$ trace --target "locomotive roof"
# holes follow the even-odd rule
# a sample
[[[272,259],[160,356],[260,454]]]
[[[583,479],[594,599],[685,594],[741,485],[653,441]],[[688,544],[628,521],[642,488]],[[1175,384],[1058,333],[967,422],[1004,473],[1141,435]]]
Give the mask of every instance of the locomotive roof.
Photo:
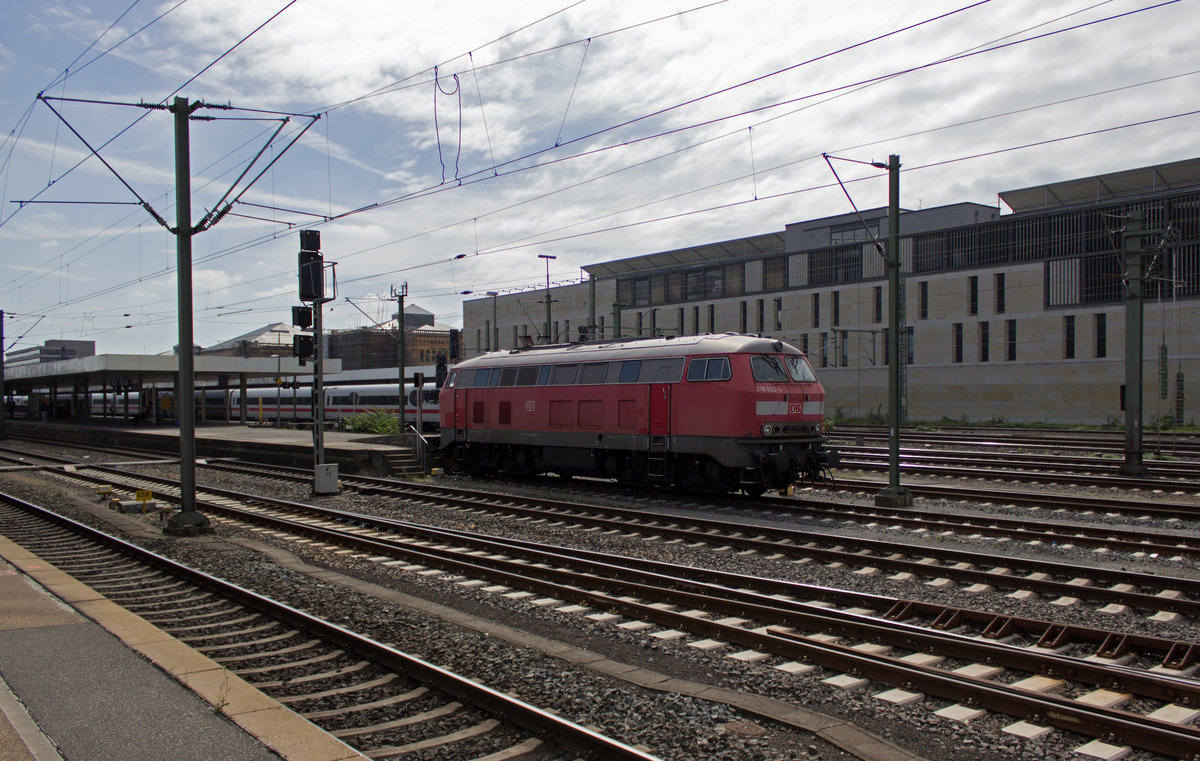
[[[524,365],[568,362],[572,361],[589,362],[717,354],[750,353],[760,354],[767,353],[804,354],[789,343],[770,338],[730,333],[687,336],[596,341],[572,344],[546,345],[504,351],[492,352],[463,361],[456,368]]]

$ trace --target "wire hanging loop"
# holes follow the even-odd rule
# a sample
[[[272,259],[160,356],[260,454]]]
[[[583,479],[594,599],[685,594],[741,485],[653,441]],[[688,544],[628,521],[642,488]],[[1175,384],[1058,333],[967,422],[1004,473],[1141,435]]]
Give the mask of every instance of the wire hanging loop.
[[[560,128],[555,143],[555,147],[561,146],[562,135],[567,117],[586,61],[592,39],[588,37],[584,43],[584,48],[576,78],[574,83],[565,108],[563,118],[560,124]]]
[[[458,74],[451,75],[454,82],[453,88],[449,90],[444,89],[441,84],[437,66],[434,66],[434,107],[435,133],[438,150],[439,162],[442,170],[441,177],[441,185],[446,183],[445,168],[440,137],[440,131],[437,102],[439,93],[447,96],[456,95],[458,102],[458,135],[455,162],[455,178],[461,184],[459,177],[459,162],[461,155],[462,129],[462,117],[461,86]]]

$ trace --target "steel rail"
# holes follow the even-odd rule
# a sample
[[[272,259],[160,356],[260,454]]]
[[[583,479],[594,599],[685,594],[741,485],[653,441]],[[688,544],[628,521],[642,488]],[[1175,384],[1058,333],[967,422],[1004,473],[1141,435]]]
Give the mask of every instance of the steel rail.
[[[552,738],[565,747],[623,761],[657,761],[656,757],[512,697],[343,627],[324,620],[212,575],[197,570],[39,506],[6,494],[0,494],[0,500],[135,558],[139,561],[186,579],[191,583],[301,629],[312,632],[346,649],[438,688],[481,709],[499,716],[529,731]]]
[[[976,704],[1011,715],[1037,719],[1087,735],[1113,737],[1155,752],[1200,756],[1200,730],[1119,711],[1096,708],[1054,696],[1031,693],[1005,685],[906,663],[886,656],[863,653],[844,646],[792,637],[783,632],[761,633],[717,621],[709,621],[631,600],[627,596],[693,606],[787,626],[802,624],[820,630],[851,634],[917,651],[933,650],[951,657],[1004,662],[1033,673],[1065,676],[1073,680],[1096,685],[1111,685],[1114,669],[1079,659],[1027,650],[844,612],[832,612],[745,591],[725,588],[642,572],[644,579],[626,581],[613,590],[614,577],[628,574],[628,568],[597,561],[577,574],[545,565],[563,559],[558,547],[535,558],[544,565],[514,564],[495,557],[470,557],[461,549],[399,543],[298,520],[272,518],[273,526],[380,555],[402,554],[408,559],[501,584],[527,589],[668,626],[693,630],[737,644],[848,671],[891,684],[918,685],[924,692],[955,700],[969,699]],[[1139,695],[1166,701],[1200,699],[1200,683],[1118,667],[1123,688],[1135,686]],[[515,542],[471,535],[467,532],[436,530],[427,533],[430,539],[441,535],[491,553],[517,546]],[[340,519],[377,530],[391,526],[416,525],[345,512]],[[582,584],[611,588],[602,592],[589,592]],[[335,511],[321,509],[324,518]],[[698,591],[681,588],[692,584]]]

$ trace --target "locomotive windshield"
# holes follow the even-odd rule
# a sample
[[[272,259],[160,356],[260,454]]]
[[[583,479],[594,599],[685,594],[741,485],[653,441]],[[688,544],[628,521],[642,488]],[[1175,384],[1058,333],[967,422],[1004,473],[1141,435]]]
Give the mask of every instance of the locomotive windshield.
[[[802,356],[796,355],[777,356],[773,355],[759,355],[751,358],[751,364],[754,380],[761,382],[787,382],[792,381],[804,383],[816,382],[816,377],[808,363]]]
[[[784,360],[793,379],[797,382],[817,382],[817,377],[808,362],[804,357],[796,355],[787,355]]]
[[[754,379],[760,382],[788,382],[789,378],[783,364],[778,357],[770,355],[759,355],[751,357],[751,366]]]

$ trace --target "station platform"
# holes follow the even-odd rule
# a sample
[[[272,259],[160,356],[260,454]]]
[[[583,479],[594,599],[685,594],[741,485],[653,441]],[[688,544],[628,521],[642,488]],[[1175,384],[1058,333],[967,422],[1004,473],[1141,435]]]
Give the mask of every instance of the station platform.
[[[232,456],[263,463],[309,468],[313,466],[313,435],[311,429],[276,427],[269,424],[205,423],[195,427],[196,457]],[[177,454],[179,450],[179,428],[169,424],[133,426],[122,422],[92,418],[43,421],[19,419],[6,421],[6,430],[14,436],[28,435],[102,446],[122,446],[159,449],[165,453]],[[417,442],[415,435],[383,435],[329,431],[323,433],[324,462],[337,464],[340,473],[382,476],[413,473],[421,468],[416,453]],[[430,443],[436,445],[437,434],[427,434]]]
[[[363,756],[256,690],[238,677],[0,535],[0,761],[214,761],[367,761]]]

